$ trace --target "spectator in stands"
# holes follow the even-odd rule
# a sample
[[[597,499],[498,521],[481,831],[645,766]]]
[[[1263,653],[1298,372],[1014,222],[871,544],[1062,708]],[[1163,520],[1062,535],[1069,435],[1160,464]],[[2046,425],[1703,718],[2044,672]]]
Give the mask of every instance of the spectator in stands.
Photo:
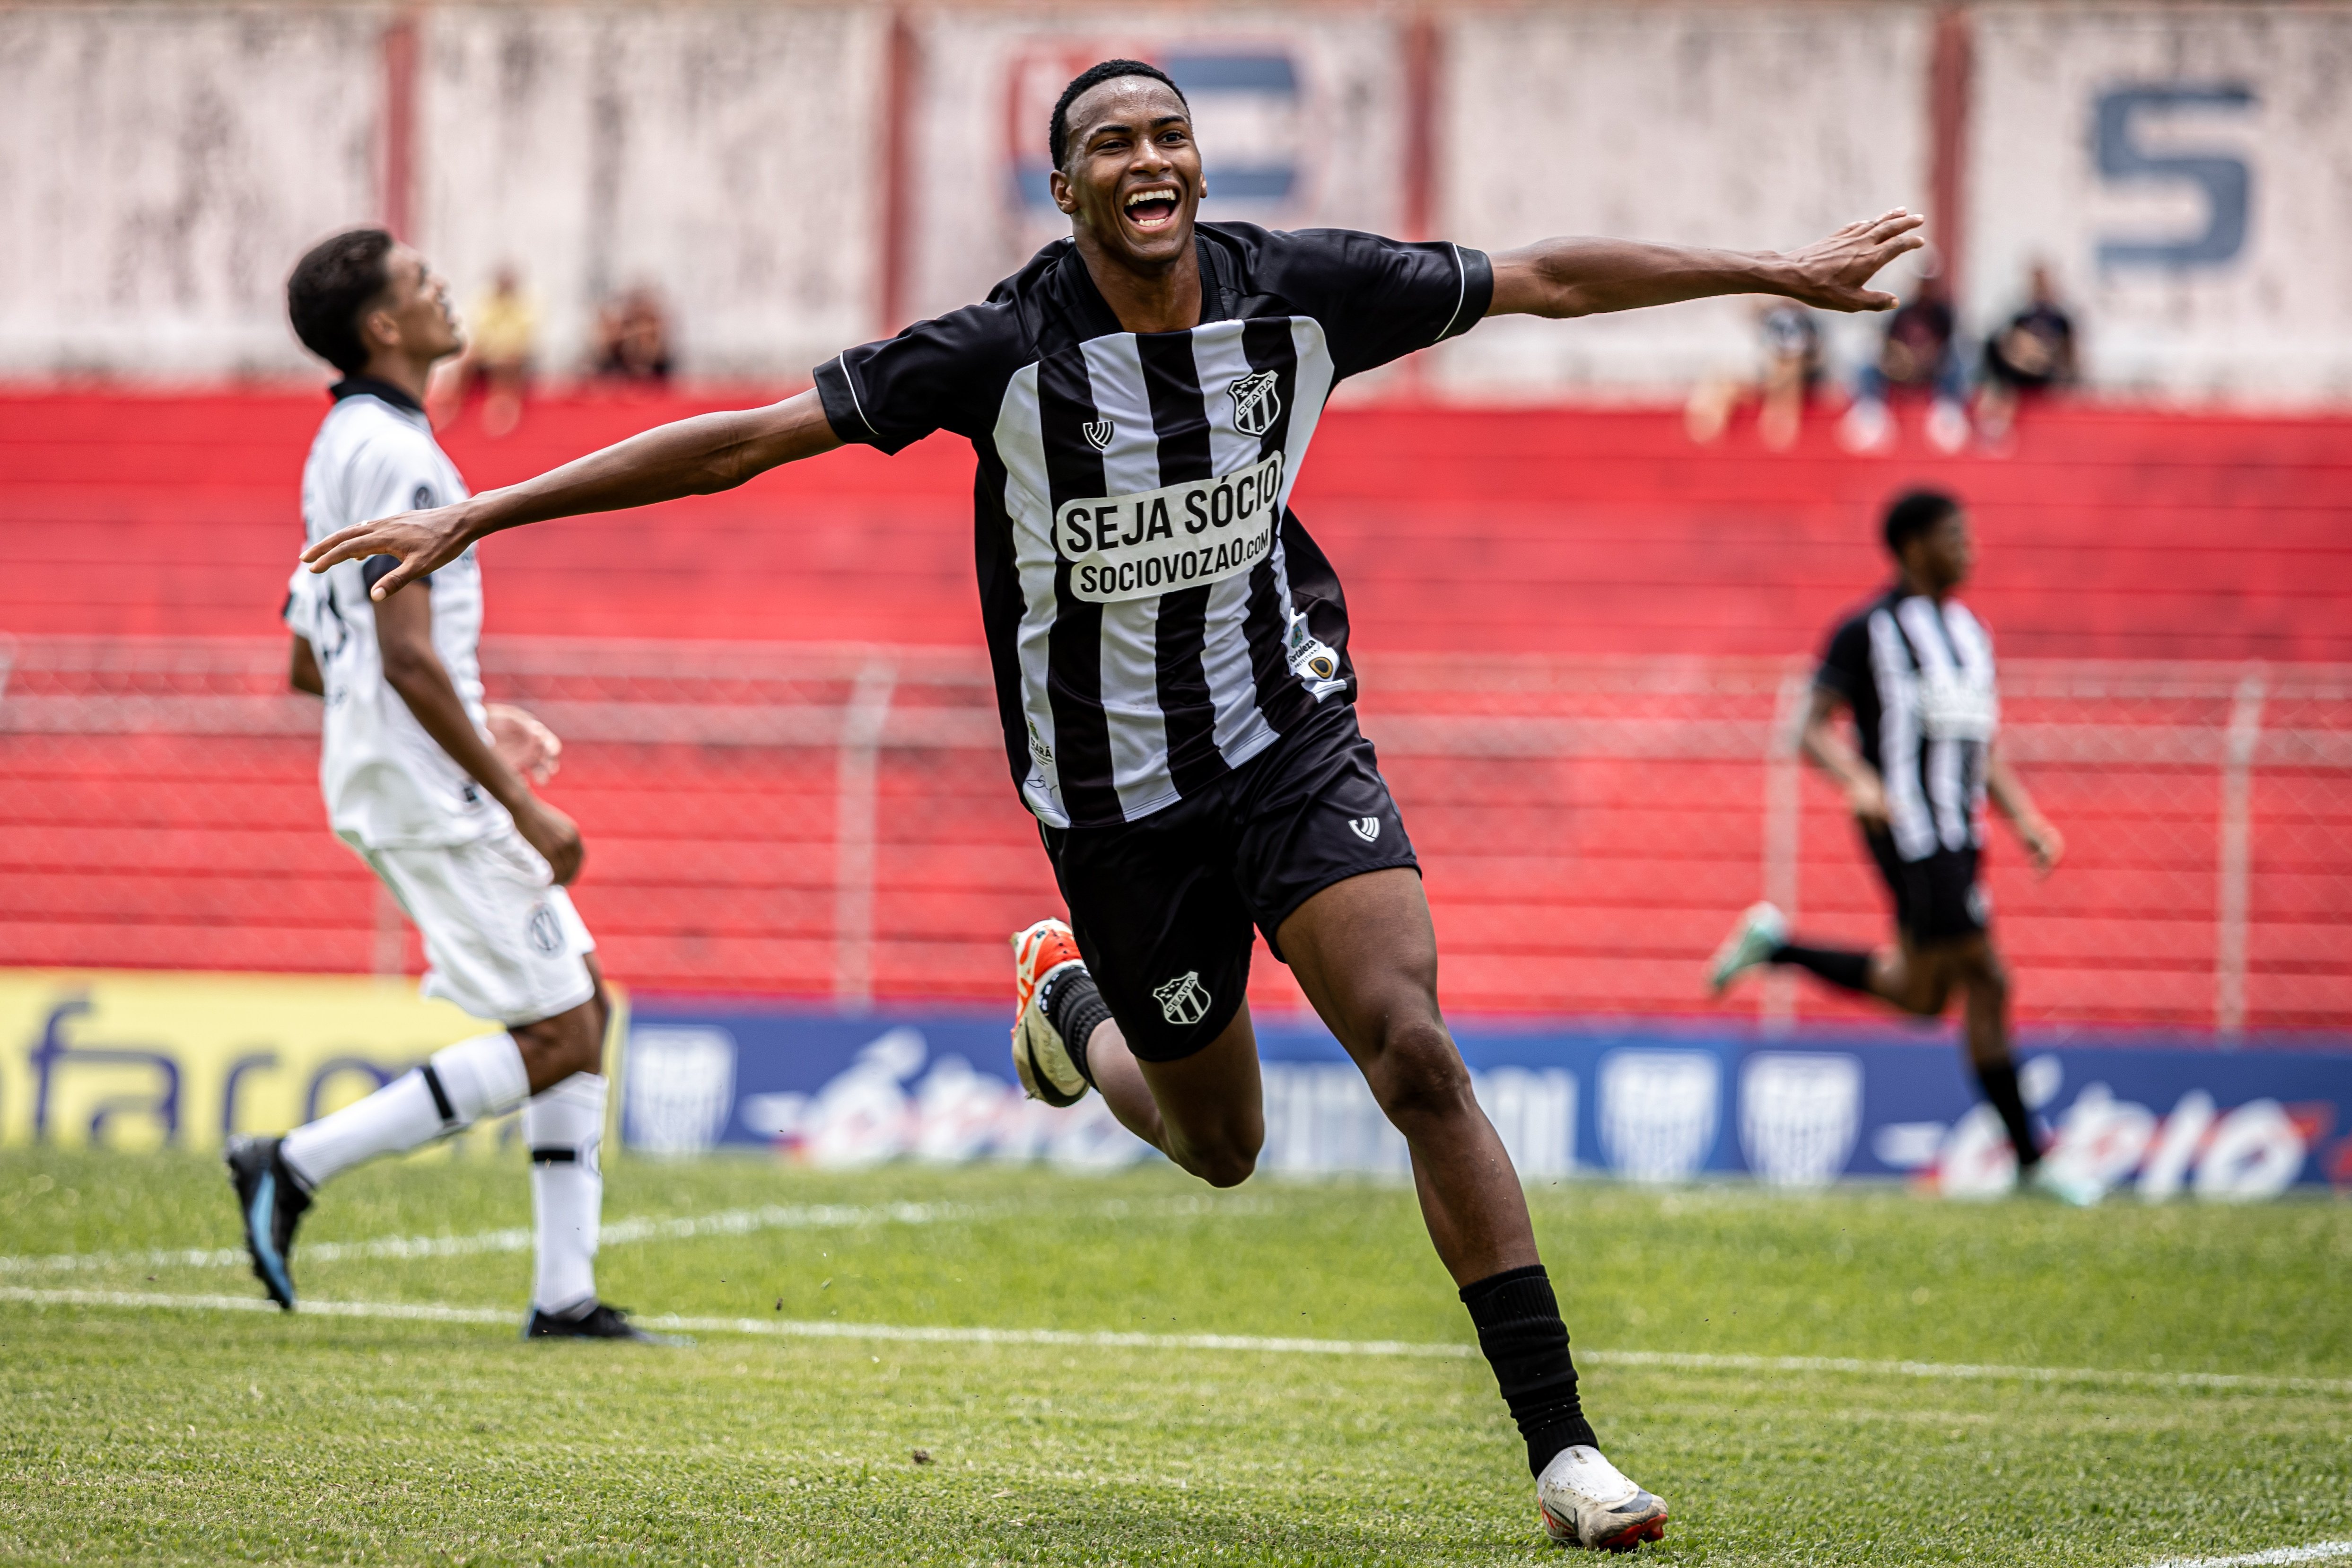
[[[673,369],[667,311],[658,290],[650,284],[640,284],[608,300],[598,310],[594,331],[593,373],[601,379],[660,384],[667,380]]]
[[[1774,451],[1792,447],[1801,433],[1805,401],[1822,376],[1821,338],[1811,311],[1789,300],[1758,300],[1755,312],[1759,336],[1759,363],[1755,373],[1746,378],[1726,377],[1702,383],[1693,393],[1685,410],[1686,427],[1693,441],[1707,445],[1720,437],[1738,407],[1753,397],[1760,402],[1758,428],[1763,445]]]
[[[1966,445],[1969,426],[1964,404],[1968,374],[1955,341],[1955,322],[1945,279],[1931,250],[1924,250],[1915,296],[1889,319],[1877,357],[1864,366],[1857,380],[1855,399],[1841,428],[1841,438],[1851,450],[1879,451],[1891,444],[1895,431],[1887,403],[1895,391],[1927,394],[1931,399],[1925,432],[1931,445],[1948,454]]]
[[[1982,382],[1976,412],[1979,433],[1989,445],[1999,445],[2008,437],[2022,398],[2073,383],[2077,374],[2076,342],[2073,318],[2058,300],[2047,264],[2036,262],[2029,273],[2029,302],[1985,342]]]
[[[470,312],[470,348],[459,369],[460,377],[478,377],[485,391],[482,423],[485,433],[495,437],[509,433],[519,425],[525,387],[536,347],[539,316],[537,305],[522,287],[517,268],[510,261],[497,268],[490,289],[477,300]]]

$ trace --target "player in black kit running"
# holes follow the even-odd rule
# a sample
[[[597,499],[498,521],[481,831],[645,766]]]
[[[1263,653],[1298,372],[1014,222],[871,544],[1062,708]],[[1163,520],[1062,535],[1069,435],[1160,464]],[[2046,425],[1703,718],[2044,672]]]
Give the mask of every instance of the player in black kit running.
[[[890,453],[940,428],[973,442],[980,589],[1011,771],[1053,859],[1076,931],[1071,952],[1024,931],[1018,1044],[1024,1084],[1058,1100],[1097,1088],[1119,1120],[1189,1172],[1224,1186],[1250,1174],[1264,1136],[1255,1045],[1243,994],[1252,923],[1264,930],[1408,1142],[1423,1214],[1525,1438],[1547,1529],[1563,1542],[1621,1550],[1662,1534],[1666,1506],[1610,1467],[1580,1410],[1566,1331],[1536,1247],[1524,1194],[1438,1011],[1434,937],[1409,840],[1354,719],[1346,616],[1336,575],[1286,503],[1331,385],[1503,313],[1566,318],[1738,292],[1781,295],[1828,310],[1876,311],[1895,302],[1867,284],[1889,260],[1917,247],[1918,218],[1895,210],[1790,254],[1745,253],[1599,239],[1551,239],[1500,255],[1331,230],[1289,233],[1194,221],[1204,177],[1182,93],[1156,68],[1123,59],[1095,66],[1068,85],[1048,127],[1054,197],[1073,227],[980,303],[844,353],[818,369],[814,389],[772,406],[666,425],[518,486],[343,531],[305,554],[315,568],[376,553],[400,558],[376,592],[394,592],[489,533],[526,523],[716,491],[854,440]]]

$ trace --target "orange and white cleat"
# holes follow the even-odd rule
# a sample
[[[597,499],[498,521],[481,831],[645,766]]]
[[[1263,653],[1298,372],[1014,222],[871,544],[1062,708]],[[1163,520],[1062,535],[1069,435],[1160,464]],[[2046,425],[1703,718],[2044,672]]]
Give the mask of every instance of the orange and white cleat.
[[[1623,1476],[1596,1448],[1576,1445],[1558,1454],[1538,1481],[1540,1515],[1548,1535],[1559,1545],[1619,1552],[1634,1551],[1643,1542],[1662,1541],[1669,1510],[1664,1501]]]
[[[1089,1085],[1042,1003],[1051,979],[1074,965],[1083,970],[1084,963],[1069,925],[1048,917],[1013,935],[1017,1016],[1010,1036],[1012,1055],[1018,1080],[1028,1096],[1055,1107],[1070,1106],[1085,1096]]]

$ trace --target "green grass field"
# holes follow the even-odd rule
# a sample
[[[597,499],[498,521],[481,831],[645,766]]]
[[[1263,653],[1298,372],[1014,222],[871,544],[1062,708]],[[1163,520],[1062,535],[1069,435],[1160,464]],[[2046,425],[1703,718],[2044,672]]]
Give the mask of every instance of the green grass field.
[[[227,1186],[210,1160],[10,1151],[0,1168],[0,1560],[26,1563],[1480,1563],[1548,1560],[1519,1447],[1482,1361],[1456,1353],[1471,1332],[1400,1186],[1257,1184],[1215,1194],[1160,1168],[1101,1179],[1013,1169],[819,1174],[757,1162],[616,1163],[609,1173],[604,1294],[645,1314],[754,1321],[768,1332],[701,1325],[685,1349],[518,1342],[530,1259],[512,1241],[312,1256],[324,1244],[484,1234],[529,1224],[521,1160],[426,1161],[363,1170],[330,1189],[304,1228],[296,1274],[311,1300],[497,1310],[497,1321],[268,1313],[119,1300],[123,1295],[256,1297],[242,1268],[147,1251],[233,1247]],[[1786,1197],[1733,1186],[1656,1192],[1576,1183],[1536,1193],[1537,1221],[1584,1366],[1586,1399],[1612,1458],[1674,1505],[1663,1561],[1715,1563],[2146,1563],[2352,1539],[2352,1205],[2316,1199],[2250,1208],[1942,1205],[1890,1190]],[[967,1327],[1406,1342],[1410,1353],[815,1335],[804,1325]]]

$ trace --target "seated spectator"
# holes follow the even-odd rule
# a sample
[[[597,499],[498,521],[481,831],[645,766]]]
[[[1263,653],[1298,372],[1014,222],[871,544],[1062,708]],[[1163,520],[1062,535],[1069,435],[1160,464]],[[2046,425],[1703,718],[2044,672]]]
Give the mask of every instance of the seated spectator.
[[[1985,342],[1981,388],[1977,405],[1978,427],[1988,444],[2000,444],[2008,437],[2023,397],[2073,383],[2077,374],[2075,332],[2071,316],[2057,300],[2048,267],[2037,262],[2029,274],[2029,302]]]
[[[1932,399],[1925,430],[1930,444],[1945,453],[1958,450],[1968,442],[1969,422],[1964,405],[1968,373],[1956,346],[1954,318],[1943,279],[1930,251],[1923,251],[1920,275],[1914,297],[1896,310],[1888,321],[1877,358],[1864,366],[1857,380],[1855,401],[1841,426],[1841,438],[1851,450],[1877,451],[1891,444],[1895,432],[1887,401],[1895,390],[1926,394]]]
[[[667,315],[658,291],[650,285],[639,285],[607,301],[597,310],[591,372],[602,379],[657,384],[666,382],[673,370]]]
[[[503,262],[495,272],[490,290],[477,300],[469,315],[468,346],[460,372],[478,374],[485,389],[482,426],[486,434],[498,437],[512,431],[520,422],[523,395],[536,345],[539,314],[537,305],[521,288],[516,267]]]
[[[1800,436],[1805,400],[1821,378],[1822,365],[1820,335],[1811,312],[1790,300],[1759,300],[1756,307],[1759,361],[1756,374],[1747,378],[1726,377],[1706,382],[1694,390],[1685,410],[1686,428],[1693,441],[1707,445],[1720,437],[1738,407],[1752,398],[1760,400],[1758,429],[1764,446],[1776,452],[1791,447]]]

